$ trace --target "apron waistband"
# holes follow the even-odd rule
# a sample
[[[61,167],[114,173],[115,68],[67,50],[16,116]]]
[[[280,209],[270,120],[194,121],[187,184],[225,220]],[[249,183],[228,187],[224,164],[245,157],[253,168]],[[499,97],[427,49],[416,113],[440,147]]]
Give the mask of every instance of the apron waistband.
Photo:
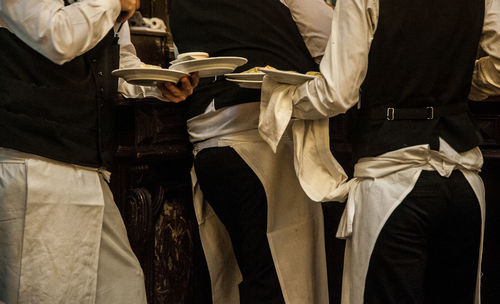
[[[44,157],[34,154],[27,153],[12,149],[0,147],[0,162],[20,163],[24,163],[30,159],[35,159],[40,160],[45,162],[57,164],[84,170],[94,171],[101,175],[106,182],[110,183],[111,172],[103,168],[98,168],[82,166],[58,161]]]

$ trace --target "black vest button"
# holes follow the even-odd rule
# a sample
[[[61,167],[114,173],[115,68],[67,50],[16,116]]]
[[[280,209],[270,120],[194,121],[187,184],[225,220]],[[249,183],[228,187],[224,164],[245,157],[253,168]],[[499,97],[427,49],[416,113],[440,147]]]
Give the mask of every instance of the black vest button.
[[[99,76],[103,76],[105,74],[101,71],[99,71],[98,74]]]

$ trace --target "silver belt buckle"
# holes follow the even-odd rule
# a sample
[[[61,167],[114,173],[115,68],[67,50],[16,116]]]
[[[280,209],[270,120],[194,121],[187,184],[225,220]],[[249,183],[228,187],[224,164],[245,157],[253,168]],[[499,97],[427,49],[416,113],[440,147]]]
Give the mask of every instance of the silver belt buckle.
[[[425,108],[428,112],[428,115],[427,120],[431,120],[434,119],[434,107],[430,106]]]
[[[394,115],[395,109],[390,107],[388,109],[387,107],[386,118],[388,120],[394,120]]]

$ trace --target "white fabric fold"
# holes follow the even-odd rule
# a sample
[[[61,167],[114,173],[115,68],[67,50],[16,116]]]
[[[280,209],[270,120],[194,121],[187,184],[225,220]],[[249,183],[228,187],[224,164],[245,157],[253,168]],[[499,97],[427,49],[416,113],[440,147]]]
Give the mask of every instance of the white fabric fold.
[[[330,152],[329,137],[329,123],[328,118],[316,120],[292,119],[293,108],[292,95],[295,86],[280,84],[265,76],[261,100],[259,123],[259,133],[275,153],[278,145],[283,137],[291,120],[292,128],[294,151],[294,168],[301,186],[310,199],[317,202],[334,201],[345,201],[352,182],[348,182],[346,173]]]
[[[275,154],[278,145],[291,119],[293,110],[292,96],[291,92],[295,87],[292,85],[280,84],[265,76],[263,80],[263,84],[261,94],[260,112],[258,130],[261,137],[271,148]]]
[[[191,170],[191,175],[193,199],[194,208],[199,228],[200,237],[208,268],[210,279],[212,294],[212,302],[216,304],[219,303],[239,303],[239,296],[238,285],[242,280],[242,276],[235,257],[230,237],[224,225],[217,216],[207,201],[206,203],[193,166]]]
[[[367,179],[376,179],[380,181],[385,177],[390,176],[399,172],[420,170],[434,170],[444,177],[449,177],[455,169],[465,170],[474,172],[478,172],[482,166],[482,156],[479,147],[462,154],[458,153],[447,143],[440,138],[440,151],[430,150],[428,145],[423,145],[406,148],[386,153],[380,156],[360,159],[355,166],[355,179],[352,180],[350,192],[345,211],[338,229],[337,237],[342,238],[346,238],[352,236],[352,223],[354,219],[356,197],[361,197],[359,183],[360,180]],[[410,183],[407,187],[415,185]],[[414,180],[410,178],[406,180]]]

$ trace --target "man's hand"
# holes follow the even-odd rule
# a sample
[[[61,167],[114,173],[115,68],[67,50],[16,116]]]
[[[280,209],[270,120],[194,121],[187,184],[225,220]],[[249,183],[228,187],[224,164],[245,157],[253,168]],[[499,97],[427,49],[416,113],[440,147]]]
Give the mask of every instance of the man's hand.
[[[121,12],[117,19],[117,22],[122,23],[129,19],[134,13],[136,10],[140,8],[140,0],[120,0],[121,6]]]
[[[197,72],[192,74],[188,77],[186,76],[181,78],[178,84],[176,85],[170,82],[159,82],[157,85],[160,90],[165,98],[175,103],[178,103],[185,100],[189,96],[193,93],[194,88],[198,85],[199,81],[199,76]]]

